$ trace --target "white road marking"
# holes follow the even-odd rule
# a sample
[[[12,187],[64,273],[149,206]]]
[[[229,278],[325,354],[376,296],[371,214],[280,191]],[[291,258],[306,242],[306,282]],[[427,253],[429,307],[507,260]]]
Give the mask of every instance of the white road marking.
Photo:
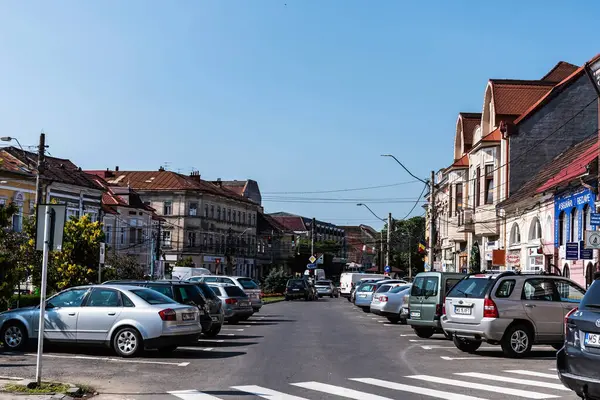
[[[436,377],[425,375],[415,375],[413,376],[407,376],[407,378],[411,378],[437,384],[455,386],[472,389],[501,393],[505,395],[509,395],[528,398],[529,399],[546,399],[560,397],[553,395],[549,395],[542,393],[516,389],[507,388],[503,387],[458,380]]]
[[[429,340],[423,339],[409,339],[409,342],[420,342],[427,341]]]
[[[223,343],[226,342],[222,339],[217,340],[215,339],[198,339],[198,342],[204,342],[219,343]]]
[[[207,352],[215,350],[213,349],[215,348],[210,348],[192,347],[178,347],[178,350],[193,351],[203,351]]]
[[[174,362],[164,362],[144,360],[137,360],[117,358],[104,357],[82,356],[71,356],[65,355],[47,354],[43,354],[43,357],[69,359],[97,360],[103,361],[114,362],[132,363],[147,364],[168,365],[182,367],[188,366],[191,363],[187,362],[178,363]],[[32,356],[36,357],[36,354],[26,354]]]
[[[417,335],[415,334],[401,334],[398,336],[405,337],[414,337]]]
[[[220,398],[200,392],[196,390],[179,390],[175,391],[166,392],[183,400],[220,400]]]
[[[394,400],[389,398],[364,392],[332,385],[318,382],[311,381],[311,382],[292,383],[292,385],[306,389],[313,390],[325,393],[339,396],[357,400]]]
[[[486,400],[481,398],[447,392],[431,389],[421,387],[402,384],[371,378],[352,378],[350,380],[372,385],[389,389],[434,397],[447,400]],[[358,396],[356,399],[360,399]]]
[[[428,350],[435,349],[456,349],[456,347],[454,346],[438,346],[435,345],[431,346],[422,346],[421,345],[422,349]]]
[[[505,370],[504,372],[517,374],[529,376],[547,378],[554,379],[558,379],[558,375],[556,374],[550,374],[533,371],[523,370]]]
[[[230,388],[248,393],[250,393],[262,398],[273,400],[308,400],[301,397],[290,395],[265,388],[259,386],[251,385],[245,386],[234,386]]]
[[[549,368],[549,370],[553,371],[557,371],[557,369],[555,368]]]
[[[456,357],[440,356],[440,358],[447,361],[458,360],[473,360],[477,359],[477,360],[481,359],[485,359],[489,360],[492,359],[496,359],[497,361],[497,358],[491,357]]]
[[[235,334],[231,333],[224,333],[226,334],[221,334],[221,336],[235,336]]]
[[[457,375],[472,377],[472,378],[485,379],[507,383],[513,383],[545,388],[549,388],[559,390],[572,391],[561,384],[557,384],[539,381],[529,380],[498,376],[488,374],[472,372],[467,373],[454,373]]]
[[[376,317],[372,317],[373,320],[379,319]]]
[[[222,328],[222,331],[236,331],[240,332],[245,330],[244,329],[240,329],[226,328]]]
[[[0,379],[7,380],[24,380],[25,378],[10,376],[0,376]]]

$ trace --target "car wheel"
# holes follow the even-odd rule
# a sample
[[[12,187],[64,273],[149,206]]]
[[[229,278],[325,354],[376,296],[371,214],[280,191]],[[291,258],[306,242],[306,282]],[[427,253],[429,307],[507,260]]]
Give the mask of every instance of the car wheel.
[[[285,301],[290,301],[289,297],[285,296]]]
[[[222,327],[222,325],[218,325],[216,326],[212,326],[210,330],[207,332],[202,334],[204,335],[204,336],[212,338],[216,337],[220,332]]]
[[[454,344],[456,348],[464,352],[471,353],[475,352],[481,345],[483,343],[480,341],[472,340],[461,338],[454,336],[453,339]]]
[[[370,307],[361,307],[363,312],[368,313],[370,312]]]
[[[564,345],[565,344],[561,343],[559,344],[553,344],[552,346],[556,351],[557,349],[557,351],[561,349]]]
[[[239,320],[237,319],[229,319],[231,320],[227,321],[228,323],[233,325],[238,324]]]
[[[308,296],[305,296],[305,301],[309,301],[310,300],[310,296],[306,295]]]
[[[413,329],[416,335],[421,338],[429,338],[434,334],[434,330],[432,328],[420,327],[414,327]]]
[[[159,348],[158,349],[159,354],[163,355],[167,355],[171,353],[176,350],[178,346],[176,345],[170,345],[172,346],[167,346]]]
[[[0,334],[0,339],[4,344],[4,346],[10,350],[20,351],[25,349],[27,345],[27,332],[24,326],[20,322],[16,321],[8,321],[4,326]]]
[[[113,339],[113,349],[120,357],[124,357],[126,358],[135,356],[141,352],[143,348],[143,342],[141,337],[139,333],[135,328],[130,327],[126,327],[117,331]]]
[[[330,298],[334,298],[334,295],[332,294],[331,293]]]
[[[407,325],[407,319],[405,318],[401,318],[400,321],[401,324],[403,325]]]
[[[389,316],[391,317],[387,317],[388,321],[393,324],[397,324],[400,320],[400,318],[396,316]]]
[[[453,334],[445,331],[443,332],[445,337],[449,340],[453,340]]]
[[[503,337],[501,343],[502,349],[505,355],[511,358],[520,358],[526,355],[530,352],[532,345],[532,335],[529,328],[525,325],[521,324],[517,324],[508,328]]]
[[[240,317],[239,320],[240,321],[246,321],[251,317],[249,316],[242,316],[244,317]]]

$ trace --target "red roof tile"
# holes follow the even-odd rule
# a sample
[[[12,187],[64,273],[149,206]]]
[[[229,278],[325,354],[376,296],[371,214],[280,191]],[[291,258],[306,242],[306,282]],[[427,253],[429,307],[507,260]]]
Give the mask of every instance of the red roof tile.
[[[552,82],[556,82],[557,83],[562,81],[576,71],[579,67],[575,65],[563,61],[559,61],[543,78],[542,76],[541,80]]]
[[[463,134],[465,150],[468,151],[472,145],[473,135],[475,129],[481,122],[481,113],[467,113],[461,112],[460,114],[462,121]]]
[[[494,129],[492,132],[485,136],[480,140],[483,142],[494,142],[501,141],[502,139],[502,133],[499,128]]]
[[[469,166],[469,159],[468,154],[465,154],[458,160],[453,163],[448,169],[453,169],[468,168]]]
[[[555,83],[543,81],[505,80],[492,79],[491,81],[495,111],[497,115],[512,115],[516,116],[520,115],[532,105],[551,90]]]
[[[299,216],[273,216],[272,218],[289,230],[294,231],[302,232],[307,231],[307,227],[304,223],[303,218]]]

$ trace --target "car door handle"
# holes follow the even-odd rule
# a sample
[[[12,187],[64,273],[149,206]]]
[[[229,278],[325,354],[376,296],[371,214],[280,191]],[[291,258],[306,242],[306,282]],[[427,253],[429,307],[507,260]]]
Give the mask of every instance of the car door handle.
[[[70,316],[74,316],[77,314],[74,312],[70,313],[67,314]]]
[[[109,316],[113,316],[116,315],[116,312],[109,312],[108,314]]]
[[[531,308],[535,308],[537,306],[533,304],[525,304],[525,307]]]

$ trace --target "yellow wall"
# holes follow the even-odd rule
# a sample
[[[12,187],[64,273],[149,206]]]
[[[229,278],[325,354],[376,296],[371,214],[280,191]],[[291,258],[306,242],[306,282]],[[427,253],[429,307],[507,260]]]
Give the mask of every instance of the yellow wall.
[[[23,215],[30,215],[32,208],[32,206],[35,202],[35,181],[27,181],[25,180],[12,178],[4,174],[0,173],[0,200],[6,201],[7,204],[16,200],[22,200]]]

